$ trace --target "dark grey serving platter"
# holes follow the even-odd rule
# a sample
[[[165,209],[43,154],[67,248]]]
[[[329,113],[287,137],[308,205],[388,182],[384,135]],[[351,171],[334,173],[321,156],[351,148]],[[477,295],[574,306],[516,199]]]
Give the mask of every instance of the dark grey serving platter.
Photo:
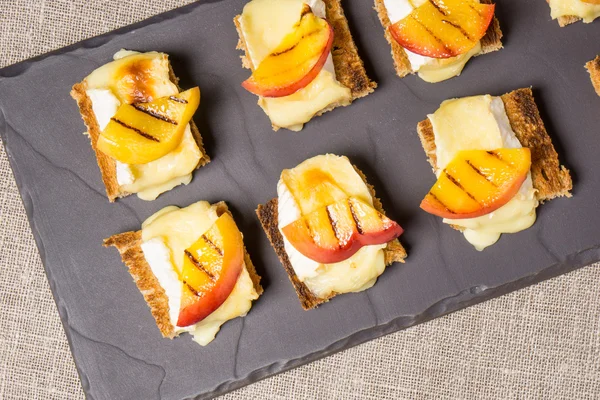
[[[380,85],[372,95],[313,120],[299,133],[273,130],[253,97],[239,86],[249,73],[241,68],[232,18],[241,11],[244,0],[198,2],[137,24],[4,69],[0,71],[0,130],[86,394],[91,399],[175,399],[212,397],[391,332],[397,331],[600,260],[600,139],[600,98],[595,95],[583,65],[600,51],[600,23],[585,25],[580,23],[562,29],[550,18],[546,1],[504,0],[496,8],[505,36],[505,49],[472,60],[460,77],[433,86],[414,77],[396,78],[388,48],[371,1],[344,1],[345,10],[368,72]],[[434,180],[416,134],[415,125],[447,98],[487,93],[500,94],[531,85],[543,117],[563,163],[572,171],[575,183],[574,198],[554,200],[539,207],[537,224],[522,233],[504,236],[497,244],[481,253],[474,250],[459,234],[418,208],[419,202]],[[361,293],[342,295],[314,311],[303,311],[253,212],[257,205],[275,196],[279,172],[315,155],[328,152],[348,155],[374,183],[389,215],[399,221],[407,232],[400,238],[410,252],[406,263],[390,266],[372,289]],[[196,117],[213,161],[196,173],[191,185],[168,192],[152,203],[131,197],[109,204],[75,103],[69,96],[70,86],[107,61],[119,48],[167,51],[184,88],[200,85],[203,99]],[[185,336],[172,341],[161,338],[148,309],[114,249],[101,248],[102,239],[119,232],[138,229],[142,220],[168,204],[184,206],[200,199],[229,202],[250,251],[266,289],[247,317],[226,323],[214,342],[203,349]]]

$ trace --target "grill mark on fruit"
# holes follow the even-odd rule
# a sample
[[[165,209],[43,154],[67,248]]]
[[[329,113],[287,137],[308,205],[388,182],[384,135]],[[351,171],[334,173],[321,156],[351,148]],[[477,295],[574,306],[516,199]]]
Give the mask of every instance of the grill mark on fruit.
[[[476,9],[473,5],[469,4],[467,5],[481,17],[483,17],[477,8]]]
[[[168,99],[175,102],[183,104],[188,104],[188,101],[184,99],[173,96],[169,96]]]
[[[469,192],[462,186],[458,180],[451,175],[444,169],[443,171],[447,178],[456,186],[464,192],[473,200],[479,204],[479,201]]]
[[[362,227],[360,222],[358,216],[355,211],[351,201],[349,199],[348,203],[351,214],[354,222],[357,229],[358,233],[362,235],[363,233]]]
[[[192,293],[194,295],[197,297],[200,297],[200,295],[198,291],[191,286],[188,282],[184,280],[183,283]]]
[[[444,207],[444,209],[450,213],[455,214],[457,214],[452,210],[443,202],[434,194],[430,192],[429,195],[443,207]]]
[[[442,20],[443,22],[448,24],[456,29],[465,37],[469,40],[471,41],[475,41],[469,35],[463,28],[463,27],[448,20]]]
[[[498,187],[496,183],[491,180],[491,178],[486,175],[479,169],[469,160],[466,160],[466,162],[471,168],[495,187]]]
[[[223,256],[223,250],[220,248],[205,235],[202,235],[202,239],[211,247],[221,256]]]
[[[178,125],[179,124],[175,121],[164,115],[158,113],[150,109],[145,108],[140,105],[136,103],[132,104],[132,105],[135,109],[152,117],[160,120],[174,125]]]
[[[298,46],[299,43],[306,38],[308,38],[314,35],[319,33],[319,32],[318,28],[304,35],[292,46],[286,49],[279,52],[275,52],[271,53],[271,56],[277,57],[291,51]]]
[[[113,117],[111,120],[127,129],[131,130],[134,132],[147,139],[150,140],[160,143],[160,140],[153,136],[136,128],[129,125],[122,121],[118,120],[118,119]]]
[[[411,18],[420,25],[442,46],[447,53],[451,53],[451,49],[449,49],[445,43],[438,37],[426,26],[420,21],[412,16],[409,18]]]
[[[184,249],[184,253],[191,263],[197,268],[204,273],[213,281],[217,280],[213,273],[208,270],[186,249],[185,251]]]
[[[329,207],[326,207],[326,213],[335,236],[338,240],[338,242],[341,242],[341,236],[339,232],[338,233],[337,225],[336,221],[333,218],[330,212]]]
[[[510,164],[502,158],[502,156],[494,151],[486,151],[487,153],[488,154],[494,157],[505,164],[512,168],[512,165]]]
[[[441,14],[444,16],[447,16],[447,13],[433,0],[429,0],[428,2]]]

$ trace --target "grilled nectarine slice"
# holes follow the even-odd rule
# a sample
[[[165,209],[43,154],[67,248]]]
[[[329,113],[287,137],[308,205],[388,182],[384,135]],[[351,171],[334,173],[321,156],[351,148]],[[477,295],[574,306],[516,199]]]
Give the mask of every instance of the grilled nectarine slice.
[[[390,26],[390,32],[396,41],[406,49],[414,53],[434,58],[448,58],[464,54],[473,48],[485,34],[493,18],[495,5],[482,4],[474,0],[429,0],[413,10],[407,17]]]
[[[244,249],[242,236],[230,214],[225,214],[220,216],[210,229],[205,233],[190,247],[183,252],[184,262],[181,274],[183,285],[181,303],[177,326],[184,327],[197,323],[205,318],[221,306],[231,293],[243,268],[244,256]]]
[[[437,181],[421,203],[420,207],[429,213],[448,219],[454,219],[475,218],[492,212],[504,205],[513,198],[526,178],[531,166],[531,157],[529,148],[520,148],[516,149],[499,149],[491,151],[479,150],[460,151],[441,173]]]
[[[355,198],[350,197],[346,199],[318,209],[294,222],[282,228],[282,232],[293,247],[305,256],[317,262],[327,264],[339,262],[347,259],[353,255],[363,246],[370,245],[384,244],[400,236],[403,230],[398,224],[377,211],[371,206]]]
[[[200,99],[200,88],[196,87],[173,96],[159,98],[151,102],[143,103],[125,104],[121,105],[106,127],[101,133],[96,144],[97,148],[114,159],[127,164],[144,164],[155,160],[167,154],[176,148],[181,141],[186,127],[198,107]]]
[[[326,61],[333,43],[334,31],[327,21],[316,16],[309,11],[303,14],[294,31],[286,36],[278,47],[262,61],[254,71],[249,79],[243,82],[242,86],[249,91],[262,97],[281,97],[290,95],[310,84],[318,75]]]

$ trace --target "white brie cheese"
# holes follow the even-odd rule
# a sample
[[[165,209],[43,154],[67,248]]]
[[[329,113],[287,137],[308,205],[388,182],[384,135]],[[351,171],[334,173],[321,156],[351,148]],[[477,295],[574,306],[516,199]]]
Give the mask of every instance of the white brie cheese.
[[[522,146],[511,127],[501,98],[484,95],[444,101],[436,113],[428,116],[433,126],[436,146],[437,170],[435,174],[439,175],[443,169],[455,156],[460,150],[492,150],[500,148],[521,148]],[[508,203],[491,213],[476,218],[464,219],[443,219],[444,223],[455,225],[465,228],[464,237],[480,251],[496,242],[502,233],[514,233],[528,228],[535,222],[536,216],[535,210],[538,204],[530,173],[517,193]]]
[[[590,23],[597,18],[600,17],[600,4],[596,4],[586,3],[580,0],[549,0],[549,4],[551,9],[551,17],[554,19],[565,16],[576,16],[582,18],[584,23]]]

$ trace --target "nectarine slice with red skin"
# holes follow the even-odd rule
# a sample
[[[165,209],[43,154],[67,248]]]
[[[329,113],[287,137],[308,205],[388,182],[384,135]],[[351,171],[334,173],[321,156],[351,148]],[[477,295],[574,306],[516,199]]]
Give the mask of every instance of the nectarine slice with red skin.
[[[474,47],[481,38],[485,35],[494,15],[495,5],[491,4],[481,4],[473,0],[429,0],[413,10],[408,16],[390,26],[390,32],[393,38],[403,47],[407,50],[420,55],[435,58],[448,58],[458,56],[466,53]]]
[[[478,150],[462,151],[444,168],[437,181],[421,203],[420,207],[427,212],[448,219],[458,219],[475,218],[491,213],[506,204],[516,195],[526,178],[531,166],[531,154],[527,147],[517,149],[500,149],[492,151]]]
[[[244,248],[242,236],[230,214],[225,213],[219,217],[212,227],[183,253],[184,263],[181,274],[183,285],[181,302],[177,326],[184,327],[200,322],[220,307],[232,292],[242,271],[244,260]]]
[[[337,263],[348,259],[364,246],[384,244],[400,236],[403,231],[399,224],[380,213],[371,206],[355,198],[352,197],[318,209],[281,229],[283,234],[296,250],[310,259],[323,264]]]
[[[333,44],[334,32],[330,24],[325,20],[317,17],[310,13],[304,14],[297,28],[298,31],[291,34],[283,40],[281,45],[261,62],[250,78],[243,82],[242,86],[247,90],[262,97],[281,97],[288,96],[307,86],[317,77],[327,60]],[[306,35],[302,34],[304,29]]]

